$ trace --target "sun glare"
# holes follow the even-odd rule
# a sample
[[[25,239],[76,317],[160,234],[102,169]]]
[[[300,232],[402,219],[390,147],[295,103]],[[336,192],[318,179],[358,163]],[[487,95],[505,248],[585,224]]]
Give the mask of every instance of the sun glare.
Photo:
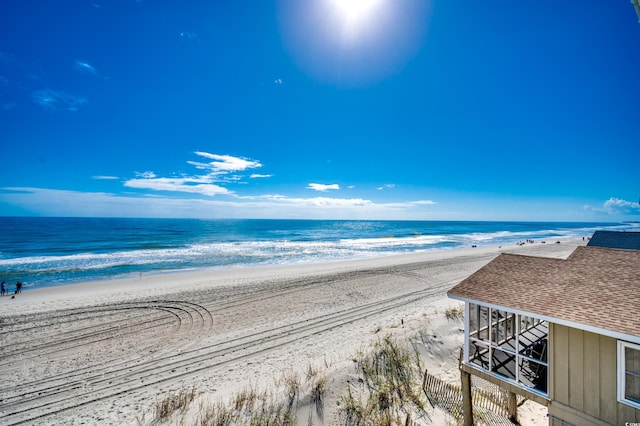
[[[294,56],[302,68],[321,80],[328,81],[343,87],[352,86],[365,86],[384,79],[403,67],[421,43],[429,16],[431,0],[280,0],[282,13],[280,19],[287,48]]]
[[[331,0],[331,2],[338,12],[349,22],[358,22],[364,20],[374,12],[379,6],[382,0]]]

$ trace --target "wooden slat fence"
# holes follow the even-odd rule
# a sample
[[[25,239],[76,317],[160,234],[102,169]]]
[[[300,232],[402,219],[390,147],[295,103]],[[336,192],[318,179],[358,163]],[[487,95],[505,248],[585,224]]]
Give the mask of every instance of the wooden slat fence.
[[[513,425],[508,418],[508,396],[506,391],[497,386],[476,377],[472,377],[472,396],[474,416],[477,424],[500,425]],[[462,407],[462,393],[459,385],[447,383],[425,371],[423,382],[423,390],[431,404],[448,412],[461,425],[463,420]]]

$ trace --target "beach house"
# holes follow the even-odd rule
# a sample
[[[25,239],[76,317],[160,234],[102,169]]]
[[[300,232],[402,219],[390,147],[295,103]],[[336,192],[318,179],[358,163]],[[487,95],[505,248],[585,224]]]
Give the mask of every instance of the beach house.
[[[473,424],[471,405],[471,375],[478,376],[506,389],[514,402],[516,393],[548,407],[549,425],[622,425],[640,423],[640,251],[580,245],[566,260],[503,253],[449,291],[447,296],[465,302],[464,345],[461,366],[465,424]],[[511,416],[517,418],[516,403],[509,403]]]
[[[587,246],[613,248],[637,250],[640,250],[640,232],[631,232],[605,231],[600,230],[594,232],[593,236],[588,240]]]

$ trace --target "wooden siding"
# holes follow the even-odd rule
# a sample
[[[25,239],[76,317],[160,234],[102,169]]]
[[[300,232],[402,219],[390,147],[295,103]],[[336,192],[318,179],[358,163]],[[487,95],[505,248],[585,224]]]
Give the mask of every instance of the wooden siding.
[[[617,341],[612,338],[556,324],[550,324],[550,381],[549,396],[551,400],[549,407],[550,425],[561,425],[560,421],[554,421],[553,418],[558,418],[575,425],[601,425],[606,424],[623,425],[627,422],[640,422],[640,410],[617,402]]]
[[[552,351],[550,362],[551,373],[550,377],[552,381],[550,388],[550,399],[559,401],[567,406],[569,403],[569,357],[568,359],[569,347],[568,328],[559,326],[555,324],[550,324],[550,343]]]
[[[584,404],[583,411],[589,415],[594,417],[599,418],[601,410],[600,392],[595,392],[589,390],[593,389],[600,389],[600,383],[601,367],[595,368],[588,368],[588,366],[600,366],[600,350],[588,350],[584,352],[584,387],[583,402]],[[592,333],[586,332],[583,335],[584,348],[600,348],[600,335]]]
[[[584,411],[584,376],[585,372],[584,363],[584,355],[585,351],[583,335],[583,331],[574,329],[570,329],[568,334],[569,338],[568,352],[569,360],[569,405],[579,411]]]
[[[599,350],[600,362],[598,366],[593,366],[593,368],[599,368],[601,377],[600,386],[598,389],[593,389],[599,393],[599,400],[600,418],[614,424],[616,423],[617,395],[617,342],[615,339],[600,335],[599,338],[599,347],[590,349],[591,350]]]

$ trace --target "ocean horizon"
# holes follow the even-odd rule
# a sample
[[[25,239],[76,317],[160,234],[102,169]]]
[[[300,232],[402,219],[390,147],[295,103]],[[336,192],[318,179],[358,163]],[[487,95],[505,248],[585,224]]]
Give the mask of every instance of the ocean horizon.
[[[24,283],[24,290],[98,280],[125,278],[141,274],[195,270],[237,268],[257,266],[329,262],[437,250],[451,250],[475,246],[516,244],[528,240],[549,242],[555,238],[588,237],[596,230],[640,230],[640,223],[559,222],[443,221],[258,219],[165,219],[34,217],[0,217],[0,279],[12,287],[18,280]]]

